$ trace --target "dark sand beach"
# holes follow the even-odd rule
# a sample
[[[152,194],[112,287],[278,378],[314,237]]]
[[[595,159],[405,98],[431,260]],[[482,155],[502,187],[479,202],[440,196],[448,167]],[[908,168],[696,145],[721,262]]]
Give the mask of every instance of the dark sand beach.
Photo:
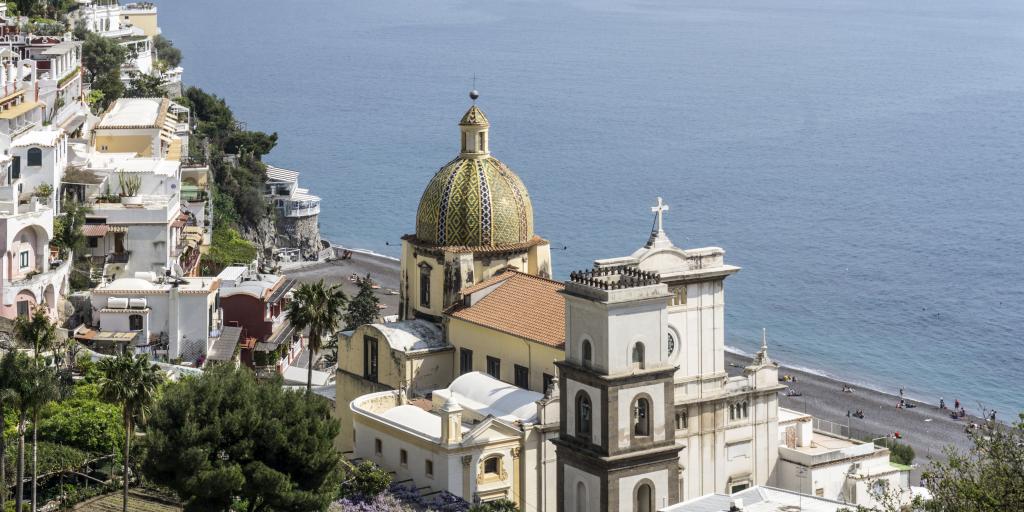
[[[927,464],[929,457],[942,456],[944,446],[955,445],[964,448],[970,444],[964,430],[966,424],[972,421],[980,423],[976,404],[963,404],[969,415],[966,420],[952,420],[947,411],[938,410],[938,404],[928,404],[909,400],[917,407],[904,409],[896,409],[898,389],[888,393],[851,385],[855,390],[851,393],[842,392],[843,381],[804,371],[786,367],[783,361],[779,370],[780,378],[784,375],[796,376],[795,382],[783,382],[802,394],[792,397],[779,393],[780,406],[844,426],[848,424],[856,437],[880,437],[899,432],[902,437],[901,442],[911,445],[917,454],[915,462],[918,466],[912,474],[912,482],[918,481],[922,467]],[[393,259],[374,254],[355,252],[350,260],[317,263],[285,272],[289,276],[303,283],[321,279],[333,283],[342,283],[345,292],[351,295],[356,292],[356,286],[349,278],[353,273],[363,276],[369,273],[381,286],[377,293],[381,303],[388,306],[381,311],[385,315],[398,314],[398,295],[389,295],[385,291],[398,289],[398,262]],[[726,363],[730,374],[738,374],[749,361],[750,357],[726,352]],[[847,418],[847,412],[859,410],[864,411],[864,419]],[[957,397],[945,397],[950,408]],[[826,369],[828,362],[823,361],[820,365]]]

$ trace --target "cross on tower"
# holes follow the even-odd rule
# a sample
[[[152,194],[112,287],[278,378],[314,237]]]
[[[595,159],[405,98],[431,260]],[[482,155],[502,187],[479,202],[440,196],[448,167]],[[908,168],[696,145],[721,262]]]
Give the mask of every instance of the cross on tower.
[[[663,230],[663,213],[670,209],[669,205],[663,203],[662,197],[657,197],[657,206],[651,207],[651,211],[655,213],[656,215],[657,232],[662,234]]]

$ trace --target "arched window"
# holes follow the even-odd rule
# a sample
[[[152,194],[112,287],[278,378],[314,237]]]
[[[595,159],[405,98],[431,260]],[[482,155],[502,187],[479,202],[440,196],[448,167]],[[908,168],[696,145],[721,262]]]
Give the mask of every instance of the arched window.
[[[576,488],[576,508],[577,512],[588,512],[588,501],[586,493],[586,488],[583,482],[578,482]]]
[[[141,331],[143,328],[143,319],[142,315],[129,315],[129,329],[132,331]]]
[[[645,368],[644,367],[645,355],[644,347],[643,343],[637,342],[632,349],[631,362],[636,365],[641,369]]]
[[[42,166],[42,153],[41,149],[37,148],[30,148],[27,152],[27,166]]]
[[[654,501],[653,491],[651,485],[647,483],[644,483],[637,487],[636,493],[634,510],[638,512],[653,512],[654,508],[653,500]]]
[[[500,471],[500,456],[493,456],[485,460],[483,466],[485,474],[492,475],[498,475]]]
[[[634,404],[633,411],[633,436],[644,437],[650,435],[650,420],[651,406],[650,401],[646,398],[637,398]]]
[[[419,284],[420,288],[419,290],[420,294],[420,306],[424,308],[430,308],[430,302],[431,289],[430,280],[430,276],[432,268],[426,263],[420,263],[420,280]]]
[[[576,415],[576,435],[582,437],[590,437],[592,430],[592,410],[590,398],[587,392],[580,390],[577,395],[575,407]]]
[[[592,361],[592,349],[591,344],[589,340],[583,340],[581,350],[581,355],[582,365],[587,368],[591,367]]]

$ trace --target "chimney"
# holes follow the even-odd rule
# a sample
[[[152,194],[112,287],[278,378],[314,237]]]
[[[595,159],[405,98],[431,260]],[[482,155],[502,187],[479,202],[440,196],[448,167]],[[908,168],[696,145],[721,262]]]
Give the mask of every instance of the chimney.
[[[733,499],[730,506],[729,512],[739,512],[743,510],[743,499]]]

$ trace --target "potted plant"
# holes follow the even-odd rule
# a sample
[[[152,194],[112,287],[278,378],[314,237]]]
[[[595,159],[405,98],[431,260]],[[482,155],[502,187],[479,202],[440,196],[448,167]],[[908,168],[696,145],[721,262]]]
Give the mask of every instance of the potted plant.
[[[141,187],[141,177],[134,174],[128,174],[121,170],[118,174],[120,189],[120,195],[121,203],[127,205],[137,205],[142,204],[142,198],[137,195]]]

